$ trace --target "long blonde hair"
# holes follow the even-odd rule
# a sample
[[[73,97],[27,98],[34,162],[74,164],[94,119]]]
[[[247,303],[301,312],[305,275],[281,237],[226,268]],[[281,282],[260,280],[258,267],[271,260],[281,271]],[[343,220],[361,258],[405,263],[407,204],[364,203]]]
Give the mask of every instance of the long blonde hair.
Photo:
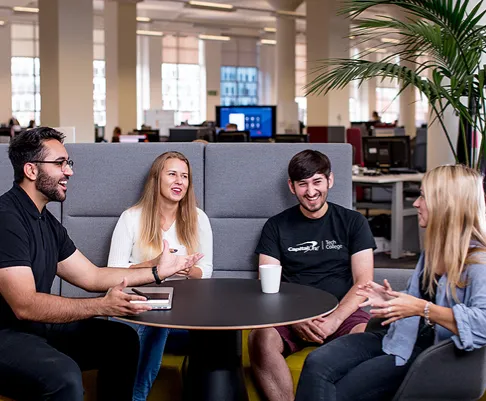
[[[161,224],[162,219],[161,202],[161,173],[167,160],[175,158],[180,160],[186,163],[188,170],[188,186],[186,194],[179,204],[176,216],[176,221],[177,237],[187,249],[189,254],[194,253],[199,245],[198,230],[198,226],[197,205],[192,182],[192,173],[189,161],[182,153],[173,151],[163,153],[155,159],[150,169],[141,198],[133,207],[140,208],[142,213],[141,217],[140,236],[138,242],[143,254],[145,258],[152,258],[158,255],[162,251],[163,245],[163,238]]]
[[[430,295],[434,295],[434,284],[437,274],[447,273],[448,286],[453,298],[457,300],[456,287],[462,288],[468,284],[461,277],[468,264],[478,262],[479,252],[486,252],[486,211],[483,184],[483,177],[477,171],[463,165],[448,165],[438,167],[426,173],[422,181],[422,187],[425,198],[428,214],[428,218],[425,236],[425,268],[423,278],[423,285]],[[471,241],[475,241],[477,246],[471,248]]]

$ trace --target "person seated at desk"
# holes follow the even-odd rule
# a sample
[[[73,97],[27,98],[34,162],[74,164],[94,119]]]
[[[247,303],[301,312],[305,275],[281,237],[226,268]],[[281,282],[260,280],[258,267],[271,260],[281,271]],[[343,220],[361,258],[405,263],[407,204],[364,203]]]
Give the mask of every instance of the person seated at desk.
[[[197,207],[189,161],[184,155],[178,152],[166,152],[156,158],[152,165],[141,197],[137,204],[122,213],[113,232],[108,262],[108,266],[116,266],[136,268],[153,266],[163,248],[163,240],[168,242],[170,248],[178,255],[186,255],[197,251],[205,255],[198,264],[185,271],[179,273],[177,278],[210,278],[212,274],[212,230],[207,215]],[[135,383],[133,401],[146,400],[159,371],[162,357],[169,333],[169,329],[140,325],[134,325],[139,335],[141,345],[137,376]],[[170,329],[168,347],[176,351],[182,349],[187,345],[188,331]]]
[[[334,181],[329,158],[320,152],[312,150],[303,150],[291,159],[288,169],[288,185],[291,193],[295,195],[299,204],[269,219],[264,226],[256,251],[259,255],[259,264],[282,264],[282,281],[312,286],[329,292],[340,300],[339,307],[328,316],[289,326],[252,330],[249,337],[249,349],[251,364],[257,383],[268,400],[293,400],[293,385],[290,372],[285,361],[286,357],[308,346],[326,343],[346,334],[364,331],[369,318],[369,314],[359,309],[359,305],[365,299],[355,294],[359,285],[363,285],[373,278],[373,250],[375,242],[367,221],[361,214],[327,201],[328,191],[332,188]]]
[[[120,137],[122,134],[121,128],[117,126],[117,127],[114,128],[112,138],[112,143],[119,143],[120,141]]]
[[[372,113],[371,122],[377,123],[381,123],[381,118],[378,113],[377,111],[373,111]]]
[[[421,194],[414,204],[418,211],[419,225],[425,229],[425,247],[405,292],[394,292],[386,279],[383,286],[371,281],[357,291],[358,295],[368,299],[359,306],[372,306],[371,313],[378,318],[383,318],[383,330],[343,337],[312,352],[306,359],[296,394],[296,401],[324,400],[328,401],[347,400],[378,401],[392,399],[415,358],[428,347],[439,341],[451,338],[457,348],[468,351],[486,346],[486,242],[485,195],[483,189],[483,177],[476,171],[462,165],[437,167],[425,174],[422,183]],[[455,192],[454,200],[449,196]]]
[[[0,394],[19,400],[83,401],[83,390],[81,370],[99,369],[98,382],[98,400],[131,401],[139,350],[138,337],[132,329],[123,324],[93,317],[131,315],[150,310],[150,306],[129,302],[145,298],[122,292],[125,287],[145,284],[191,270],[202,255],[177,256],[169,253],[168,244],[159,258],[151,261],[153,267],[141,269],[105,269],[96,267],[77,249],[63,226],[45,207],[50,202],[61,202],[65,201],[68,182],[73,173],[73,164],[63,144],[64,135],[51,128],[42,127],[22,132],[10,142],[8,153],[14,169],[15,181],[12,188],[0,197],[0,311]],[[56,275],[74,285],[93,292],[108,291],[103,298],[69,298],[49,294]]]
[[[233,132],[238,131],[238,127],[237,124],[233,123],[230,123],[226,124],[224,132]]]

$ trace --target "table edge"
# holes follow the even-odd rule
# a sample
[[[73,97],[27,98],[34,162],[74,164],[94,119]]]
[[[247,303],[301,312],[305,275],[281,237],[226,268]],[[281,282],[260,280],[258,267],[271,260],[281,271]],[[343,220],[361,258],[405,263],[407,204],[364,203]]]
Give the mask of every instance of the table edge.
[[[153,323],[149,323],[137,321],[123,317],[113,316],[115,319],[134,324],[138,324],[146,326],[156,327],[163,328],[170,328],[192,330],[240,330],[253,329],[266,328],[290,325],[304,322],[313,319],[320,317],[327,316],[336,310],[339,306],[339,302],[337,302],[336,306],[327,312],[323,313],[317,315],[296,320],[292,320],[278,323],[273,323],[257,325],[249,325],[227,326],[204,326],[184,325],[164,324],[164,325]],[[159,313],[164,313],[163,309],[162,311],[153,311]]]

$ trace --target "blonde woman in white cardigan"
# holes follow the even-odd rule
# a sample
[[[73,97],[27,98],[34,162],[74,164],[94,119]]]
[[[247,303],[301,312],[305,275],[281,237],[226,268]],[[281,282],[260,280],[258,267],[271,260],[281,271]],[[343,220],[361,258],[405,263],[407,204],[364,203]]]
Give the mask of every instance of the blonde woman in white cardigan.
[[[124,212],[118,221],[112,237],[108,266],[135,268],[153,266],[163,249],[165,239],[172,252],[182,255],[199,252],[204,255],[197,265],[173,278],[184,279],[210,278],[212,274],[212,232],[209,220],[206,214],[196,207],[196,200],[193,187],[190,163],[185,156],[178,152],[166,152],[158,157],[152,164],[141,198],[135,205]],[[138,370],[134,390],[133,401],[145,401],[159,370],[162,356],[170,329],[136,325],[141,347]],[[187,333],[170,331],[176,345],[186,341]]]

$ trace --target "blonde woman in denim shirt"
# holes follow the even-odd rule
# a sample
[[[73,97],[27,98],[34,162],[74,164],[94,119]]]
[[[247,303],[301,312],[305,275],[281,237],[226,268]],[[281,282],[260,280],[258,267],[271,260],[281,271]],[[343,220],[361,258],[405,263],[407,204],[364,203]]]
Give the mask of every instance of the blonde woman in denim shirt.
[[[423,350],[439,341],[450,338],[459,349],[469,351],[486,346],[486,212],[482,176],[474,170],[461,165],[438,167],[425,174],[422,183],[421,196],[414,202],[420,226],[426,228],[425,248],[405,292],[394,292],[386,279],[383,286],[371,281],[357,292],[367,300],[359,306],[371,306],[371,315],[384,319],[382,332],[352,334],[338,339],[312,352],[306,360],[297,389],[296,401],[342,401],[346,400],[377,401],[391,399],[403,380],[412,362]]]

